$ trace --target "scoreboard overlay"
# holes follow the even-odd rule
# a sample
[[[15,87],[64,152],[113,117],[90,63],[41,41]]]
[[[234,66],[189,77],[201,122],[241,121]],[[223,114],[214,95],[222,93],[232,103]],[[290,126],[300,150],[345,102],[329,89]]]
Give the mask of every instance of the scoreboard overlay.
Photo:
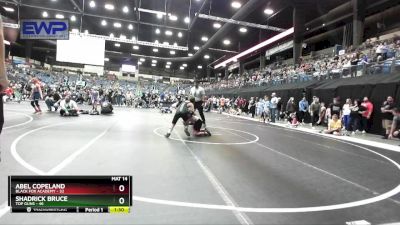
[[[11,208],[11,213],[129,213],[132,205],[132,176],[8,176],[8,204]]]

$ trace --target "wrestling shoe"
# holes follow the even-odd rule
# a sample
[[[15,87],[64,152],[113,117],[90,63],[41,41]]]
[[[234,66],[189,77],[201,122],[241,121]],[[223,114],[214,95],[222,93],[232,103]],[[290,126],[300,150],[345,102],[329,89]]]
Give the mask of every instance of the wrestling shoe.
[[[165,136],[167,138],[169,138],[171,134],[172,133],[166,133]]]
[[[187,126],[186,128],[185,126],[184,130],[185,134],[189,137],[190,137],[190,133]]]
[[[208,136],[212,136],[210,131],[209,130],[205,128],[204,130],[207,134]]]

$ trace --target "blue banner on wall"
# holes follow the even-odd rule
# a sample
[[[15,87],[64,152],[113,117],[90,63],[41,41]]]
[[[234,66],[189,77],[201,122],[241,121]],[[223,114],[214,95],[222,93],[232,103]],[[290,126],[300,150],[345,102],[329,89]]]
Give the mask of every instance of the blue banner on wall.
[[[20,21],[20,39],[37,39],[58,40],[69,40],[69,19],[25,19]]]

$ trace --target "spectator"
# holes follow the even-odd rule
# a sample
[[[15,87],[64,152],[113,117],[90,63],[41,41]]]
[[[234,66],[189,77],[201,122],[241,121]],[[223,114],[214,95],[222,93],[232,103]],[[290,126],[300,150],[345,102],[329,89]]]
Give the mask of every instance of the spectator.
[[[343,123],[345,130],[350,131],[350,116],[351,110],[350,108],[352,107],[352,103],[350,98],[348,98],[347,100],[346,98],[346,102],[343,106]]]
[[[256,112],[258,118],[259,118],[260,123],[261,122],[262,116],[264,109],[264,102],[262,98],[260,98],[256,105],[257,110],[257,114]]]
[[[361,129],[363,134],[365,134],[369,129],[369,127],[371,116],[373,112],[374,107],[372,103],[373,102],[370,102],[368,97],[364,97],[363,100],[362,104],[361,104],[365,109],[364,113],[362,114],[361,125]]]
[[[388,138],[391,139],[395,137],[400,138],[400,108],[397,108],[393,109],[393,121],[392,123],[390,132]]]
[[[271,96],[270,108],[271,118],[271,122],[274,123],[275,123],[276,113],[277,106],[278,100],[277,96],[276,98],[276,93],[272,93]]]
[[[319,102],[319,98],[318,98],[315,96],[314,95],[312,104],[310,106],[310,110],[311,120],[312,126],[315,126],[319,120],[319,116],[320,108],[321,107]]]
[[[342,116],[342,106],[341,106],[339,97],[337,97],[333,99],[333,104],[332,102],[329,108],[330,108],[330,114],[331,118],[335,113],[340,119]]]
[[[323,131],[322,132],[326,134],[330,134],[337,135],[337,136],[341,135],[342,124],[340,119],[339,121],[339,118],[337,114],[333,114],[332,117],[332,118],[329,123],[328,128],[327,130]]]
[[[355,100],[354,100],[353,104],[350,108],[350,130],[353,132],[350,134],[354,135],[359,129],[360,131],[360,123],[362,115],[362,114],[365,110],[366,109],[362,106],[361,105],[361,101],[357,99]]]
[[[262,117],[263,119],[264,124],[266,121],[269,122],[270,116],[270,101],[268,96],[264,96],[264,104],[263,109],[264,109]]]
[[[282,110],[282,106],[283,108],[282,102],[280,97],[278,97],[277,111],[276,115],[277,113],[277,119],[278,121],[281,120],[282,116],[281,118]]]
[[[386,101],[382,104],[381,110],[382,116],[382,126],[385,131],[383,138],[384,139],[388,139],[391,129],[391,126],[393,122],[393,109],[395,108],[393,96],[388,96]]]
[[[59,103],[61,98],[59,94],[55,91],[51,91],[49,95],[46,97],[45,102],[48,108],[49,113],[50,112],[52,111],[52,107],[54,107],[55,111],[57,111],[59,106]]]
[[[287,103],[286,108],[286,113],[288,118],[291,113],[296,112],[295,104],[294,101],[294,97],[290,97]]]
[[[321,102],[320,106],[319,119],[317,123],[317,125],[323,125],[327,123],[325,122],[327,118],[326,114],[327,108],[325,107],[325,103],[323,102]]]
[[[296,128],[297,128],[300,123],[299,122],[297,119],[296,112],[295,114],[294,112],[290,114],[288,119],[288,123],[291,127]]]
[[[250,101],[249,102],[249,112],[251,113],[252,117],[253,118],[254,118],[256,109],[256,102],[254,97],[251,97]]]
[[[305,118],[309,108],[309,104],[307,100],[306,101],[306,97],[303,97],[301,101],[299,103],[299,122],[303,124],[304,124]]]
[[[78,108],[77,104],[73,99],[72,101],[70,96],[66,96],[65,99],[60,102],[60,115],[63,116],[78,116]]]

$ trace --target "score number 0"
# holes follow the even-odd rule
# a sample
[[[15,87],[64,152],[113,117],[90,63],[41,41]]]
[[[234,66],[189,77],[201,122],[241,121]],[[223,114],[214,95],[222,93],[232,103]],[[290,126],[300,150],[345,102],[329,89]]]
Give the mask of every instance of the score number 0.
[[[119,185],[118,191],[119,189],[120,192],[124,192],[125,190],[125,186],[123,185]],[[119,202],[122,206],[125,202],[125,199],[122,197],[119,198]]]

